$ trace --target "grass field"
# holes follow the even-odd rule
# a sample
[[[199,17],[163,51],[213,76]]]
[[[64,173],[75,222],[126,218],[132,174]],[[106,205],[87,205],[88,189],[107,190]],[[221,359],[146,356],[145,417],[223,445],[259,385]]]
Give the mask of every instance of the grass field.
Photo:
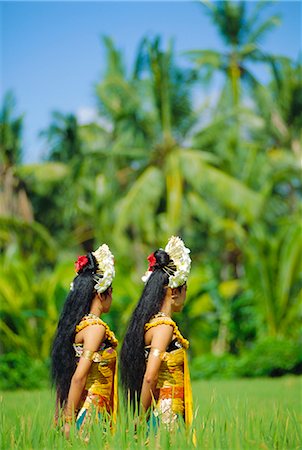
[[[198,381],[193,384],[194,399],[197,410],[195,425],[197,444],[195,448],[216,450],[271,449],[302,449],[302,432],[301,428],[302,418],[302,377],[285,377],[276,379],[269,379]],[[50,391],[18,391],[1,393],[1,449],[13,449],[99,449],[103,448],[117,450],[138,448],[185,449],[194,449],[192,439],[187,436],[183,430],[169,434],[166,430],[162,430],[157,436],[151,432],[147,441],[144,426],[135,433],[133,422],[127,423],[127,415],[124,411],[119,418],[115,434],[107,433],[103,426],[91,431],[89,444],[83,442],[76,433],[67,442],[60,433],[52,428],[52,419],[54,400]]]

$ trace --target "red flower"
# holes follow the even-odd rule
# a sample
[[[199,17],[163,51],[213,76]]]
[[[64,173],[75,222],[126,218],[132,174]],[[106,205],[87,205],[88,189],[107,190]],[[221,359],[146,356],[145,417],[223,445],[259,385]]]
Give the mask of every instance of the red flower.
[[[75,268],[76,272],[78,272],[88,263],[88,259],[87,256],[83,255],[84,256],[79,256],[76,262],[75,263]]]
[[[156,257],[155,259],[154,253],[153,253],[149,255],[147,259],[149,262],[148,272],[149,271],[153,271],[153,268],[156,263]]]

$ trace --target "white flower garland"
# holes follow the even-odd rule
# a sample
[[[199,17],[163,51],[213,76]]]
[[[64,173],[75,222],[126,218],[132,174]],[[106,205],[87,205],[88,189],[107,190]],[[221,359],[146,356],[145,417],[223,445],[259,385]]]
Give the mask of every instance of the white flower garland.
[[[184,243],[181,238],[176,236],[172,236],[169,240],[165,248],[165,252],[166,251],[176,267],[176,270],[173,274],[169,275],[169,281],[168,286],[172,288],[178,287],[184,284],[187,280],[190,272],[191,264],[191,259],[189,255],[190,249],[185,247]],[[142,282],[146,283],[151,275],[153,271],[147,271],[142,278]]]
[[[171,288],[175,288],[184,284],[187,280],[190,272],[191,266],[191,259],[189,255],[190,249],[185,247],[184,242],[180,238],[176,236],[172,236],[169,240],[167,246],[166,244],[165,250],[168,254],[174,263],[176,267],[175,273],[169,276],[169,285]]]
[[[107,244],[102,244],[96,251],[92,253],[96,259],[98,266],[98,268],[94,279],[96,283],[94,287],[98,293],[103,293],[109,288],[112,283],[113,279],[115,275],[114,262],[114,257],[109,248]]]

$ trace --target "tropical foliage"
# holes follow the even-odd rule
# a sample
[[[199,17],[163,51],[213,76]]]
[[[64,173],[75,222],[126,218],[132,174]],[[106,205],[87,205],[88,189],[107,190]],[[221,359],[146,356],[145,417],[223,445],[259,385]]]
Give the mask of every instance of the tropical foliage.
[[[109,320],[121,339],[141,289],[140,276],[146,269],[145,257],[153,249],[163,245],[171,234],[180,234],[192,251],[193,267],[189,282],[188,300],[179,322],[183,331],[190,338],[192,356],[202,358],[211,352],[216,358],[243,355],[267,338],[296,343],[301,337],[300,331],[302,282],[301,277],[301,174],[299,166],[302,150],[302,95],[301,62],[266,53],[263,46],[264,36],[281,21],[276,15],[262,21],[262,9],[268,4],[260,2],[247,10],[246,2],[217,2],[204,2],[203,6],[221,35],[225,48],[222,53],[209,49],[194,49],[179,57],[172,41],[165,48],[160,36],[144,37],[139,44],[133,67],[126,67],[123,56],[110,37],[104,37],[102,43],[106,50],[106,70],[95,86],[96,118],[83,126],[74,114],[53,113],[49,126],[40,133],[48,149],[43,161],[29,165],[22,164],[22,138],[23,116],[16,116],[13,94],[6,94],[1,111],[0,268],[0,324],[3,352],[26,352],[35,359],[47,359],[59,312],[73,276],[72,262],[77,256],[107,241],[116,256],[117,275],[114,285],[115,298]],[[197,106],[194,97],[203,98],[209,83],[219,73],[223,75],[219,95],[208,105]],[[270,73],[270,80],[264,84],[253,75],[253,66],[256,62],[266,66]]]

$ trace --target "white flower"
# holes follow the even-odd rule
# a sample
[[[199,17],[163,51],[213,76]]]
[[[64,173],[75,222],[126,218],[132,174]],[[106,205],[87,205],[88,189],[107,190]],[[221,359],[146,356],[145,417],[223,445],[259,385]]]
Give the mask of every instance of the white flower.
[[[143,277],[141,278],[144,283],[146,284],[152,273],[152,271],[146,271],[144,275],[145,276],[141,276]]]
[[[187,281],[191,266],[191,259],[189,255],[190,249],[185,247],[184,242],[178,237],[172,236],[169,240],[165,248],[165,252],[166,251],[176,267],[176,271],[171,275],[169,277],[169,281],[168,285],[172,288],[178,287],[182,285]],[[151,271],[147,271],[142,278],[142,282],[146,283],[152,273]]]
[[[114,259],[113,255],[110,251],[109,247],[105,244],[101,245],[96,251],[92,253],[96,259],[98,266],[98,268],[94,279],[96,283],[94,287],[97,292],[101,293],[105,292],[112,283],[113,279],[115,275],[114,263]]]
[[[173,261],[176,267],[175,273],[169,276],[169,285],[171,288],[175,288],[184,284],[187,280],[188,276],[190,272],[191,264],[191,259],[189,255],[190,249],[186,248],[183,241],[178,237],[172,236],[169,240],[167,246],[166,244],[165,250]]]

